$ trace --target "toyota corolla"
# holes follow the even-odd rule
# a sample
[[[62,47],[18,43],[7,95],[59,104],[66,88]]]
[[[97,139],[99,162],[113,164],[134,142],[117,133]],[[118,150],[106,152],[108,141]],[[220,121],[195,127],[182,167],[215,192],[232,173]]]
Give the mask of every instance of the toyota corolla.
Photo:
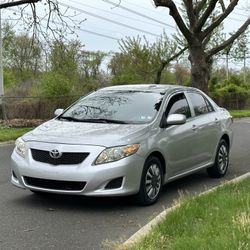
[[[17,139],[11,162],[12,173],[11,182],[18,187],[28,189],[36,193],[43,192],[92,196],[120,196],[135,195],[140,203],[144,205],[150,205],[158,200],[163,184],[202,169],[207,169],[208,175],[215,178],[223,177],[226,173],[228,168],[230,148],[232,144],[232,118],[227,110],[219,107],[205,94],[198,89],[172,85],[124,85],[104,88],[93,92],[79,100],[65,110],[59,109],[55,111],[55,118],[41,125]]]

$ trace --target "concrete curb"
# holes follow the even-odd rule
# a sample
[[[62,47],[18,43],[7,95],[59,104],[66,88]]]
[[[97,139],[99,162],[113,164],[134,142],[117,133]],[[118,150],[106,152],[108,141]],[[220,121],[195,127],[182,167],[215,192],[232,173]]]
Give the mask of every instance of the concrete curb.
[[[153,219],[147,224],[140,229],[127,240],[123,243],[123,246],[126,247],[131,246],[131,245],[135,244],[149,233],[153,227],[160,223],[163,218],[165,218],[166,215],[177,208],[181,206],[179,204],[172,207],[168,208],[162,212]],[[230,183],[236,183],[249,177],[250,177],[250,172],[248,172],[248,173],[233,179],[210,189],[199,194],[198,196],[202,196],[207,194],[213,192],[220,187]]]
[[[9,145],[16,143],[15,142],[15,140],[10,140],[12,141],[0,142],[0,146]]]

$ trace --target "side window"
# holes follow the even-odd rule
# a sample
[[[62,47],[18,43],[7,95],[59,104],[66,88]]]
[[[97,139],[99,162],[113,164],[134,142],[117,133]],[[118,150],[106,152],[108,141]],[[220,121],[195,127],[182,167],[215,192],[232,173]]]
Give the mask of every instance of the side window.
[[[214,110],[214,109],[211,103],[205,98],[205,100],[207,104],[208,110],[209,112],[213,112]]]
[[[191,117],[191,114],[189,106],[184,94],[182,93],[180,94],[178,94],[172,97],[169,102],[166,111],[166,117],[171,114],[182,114],[186,116],[187,118]]]
[[[214,111],[211,105],[212,104],[208,105],[208,101],[206,100],[205,99],[201,94],[197,93],[189,93],[189,96],[191,100],[192,104],[194,108],[195,114],[197,116],[208,113]]]

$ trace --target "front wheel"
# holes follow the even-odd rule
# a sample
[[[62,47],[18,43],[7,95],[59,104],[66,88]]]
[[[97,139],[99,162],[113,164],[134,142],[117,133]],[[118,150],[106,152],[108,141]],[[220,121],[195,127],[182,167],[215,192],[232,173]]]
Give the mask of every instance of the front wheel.
[[[150,205],[156,202],[159,198],[162,187],[163,178],[162,169],[162,165],[160,161],[157,157],[153,156],[150,156],[146,161],[144,165],[144,167],[141,178],[140,189],[138,194],[137,195],[137,199],[140,205]]]
[[[219,145],[216,156],[215,162],[213,166],[207,169],[208,174],[210,177],[219,178],[223,177],[226,173],[228,168],[229,160],[229,146],[227,142],[223,139],[222,139],[219,144]]]

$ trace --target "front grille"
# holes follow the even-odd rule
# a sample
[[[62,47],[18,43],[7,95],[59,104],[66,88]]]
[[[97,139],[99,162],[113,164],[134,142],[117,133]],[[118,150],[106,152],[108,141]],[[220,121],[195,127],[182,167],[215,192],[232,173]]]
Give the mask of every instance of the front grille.
[[[35,161],[44,162],[42,163],[47,163],[55,165],[64,165],[79,164],[83,162],[89,154],[90,153],[68,152],[63,152],[60,158],[52,158],[50,155],[50,151],[47,151],[35,149],[31,149],[32,156]]]
[[[73,191],[79,191],[83,190],[86,184],[86,182],[65,181],[52,180],[46,179],[42,179],[30,177],[24,177],[24,180],[27,185],[40,188],[52,189],[56,190]]]

